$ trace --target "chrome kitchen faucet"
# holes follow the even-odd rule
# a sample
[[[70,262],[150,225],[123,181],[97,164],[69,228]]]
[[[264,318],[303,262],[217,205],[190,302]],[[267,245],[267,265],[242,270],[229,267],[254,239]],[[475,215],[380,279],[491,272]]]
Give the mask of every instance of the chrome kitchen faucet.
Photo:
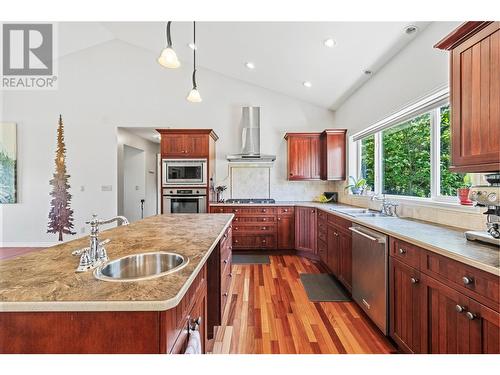
[[[382,202],[381,213],[388,216],[397,216],[397,214],[396,210],[399,204],[395,202],[387,200],[385,194],[382,194],[382,197],[375,195],[374,194],[371,198],[372,201],[377,200]]]
[[[85,272],[94,268],[108,261],[108,257],[104,245],[110,242],[110,240],[99,241],[99,229],[100,225],[111,223],[115,221],[120,221],[122,225],[128,225],[129,221],[123,216],[119,216],[106,220],[99,220],[94,213],[91,220],[86,222],[86,224],[90,224],[91,229],[90,232],[90,246],[82,249],[75,250],[71,255],[81,255],[79,265],[75,272]]]

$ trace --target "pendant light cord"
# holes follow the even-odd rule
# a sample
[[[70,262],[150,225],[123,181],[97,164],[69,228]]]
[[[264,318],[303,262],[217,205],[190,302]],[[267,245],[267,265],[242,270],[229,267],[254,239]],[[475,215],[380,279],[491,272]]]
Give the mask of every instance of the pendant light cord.
[[[193,21],[193,43],[194,47],[193,52],[193,74],[192,78],[193,88],[195,89],[197,88],[195,75],[196,73],[196,51],[197,47],[196,42],[196,23],[197,22]]]
[[[170,29],[171,25],[171,21],[169,21],[167,22],[166,33],[167,43],[167,47],[171,47],[172,46],[171,37],[171,33]]]

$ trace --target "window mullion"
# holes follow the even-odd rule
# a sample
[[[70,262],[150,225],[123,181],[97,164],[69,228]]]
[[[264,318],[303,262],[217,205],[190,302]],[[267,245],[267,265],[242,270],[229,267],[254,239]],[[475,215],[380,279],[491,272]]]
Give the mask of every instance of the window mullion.
[[[374,170],[374,177],[375,181],[374,185],[375,193],[380,195],[382,192],[383,165],[382,154],[383,153],[382,146],[382,132],[378,132],[374,134],[374,151],[375,155]]]
[[[431,198],[434,199],[440,196],[440,129],[440,107],[433,109],[431,115],[431,179]]]

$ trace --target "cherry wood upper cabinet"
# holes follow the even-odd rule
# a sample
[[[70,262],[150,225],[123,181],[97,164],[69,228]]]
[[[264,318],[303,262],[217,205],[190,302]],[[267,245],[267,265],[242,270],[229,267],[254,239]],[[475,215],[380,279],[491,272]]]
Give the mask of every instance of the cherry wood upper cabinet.
[[[438,43],[434,47],[450,51],[450,66],[452,146],[452,161],[450,169],[459,172],[487,172],[500,170],[500,22],[467,22],[463,24]]]
[[[327,129],[322,133],[321,138],[321,180],[345,180],[346,150],[346,129]]]
[[[288,180],[345,180],[345,175],[346,129],[328,129],[321,133],[286,133],[285,138],[288,142]]]
[[[156,129],[161,135],[161,153],[163,158],[211,158],[210,150],[214,148],[214,144],[218,137],[211,129]]]
[[[310,252],[312,253],[316,253],[316,209],[312,208],[304,207],[295,207],[295,247],[297,250]]]
[[[320,180],[320,137],[321,133],[286,133],[285,138],[288,142],[288,180]]]

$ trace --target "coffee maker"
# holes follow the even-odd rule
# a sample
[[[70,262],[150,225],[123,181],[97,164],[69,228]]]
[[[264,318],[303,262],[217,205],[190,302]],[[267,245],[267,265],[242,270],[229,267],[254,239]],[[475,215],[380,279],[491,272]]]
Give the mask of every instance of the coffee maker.
[[[490,185],[481,185],[472,187],[469,193],[469,198],[476,206],[487,207],[487,210],[483,213],[487,216],[486,231],[469,231],[465,232],[466,240],[473,240],[495,245],[500,247],[500,171],[499,173],[489,174],[484,177],[489,184]]]

